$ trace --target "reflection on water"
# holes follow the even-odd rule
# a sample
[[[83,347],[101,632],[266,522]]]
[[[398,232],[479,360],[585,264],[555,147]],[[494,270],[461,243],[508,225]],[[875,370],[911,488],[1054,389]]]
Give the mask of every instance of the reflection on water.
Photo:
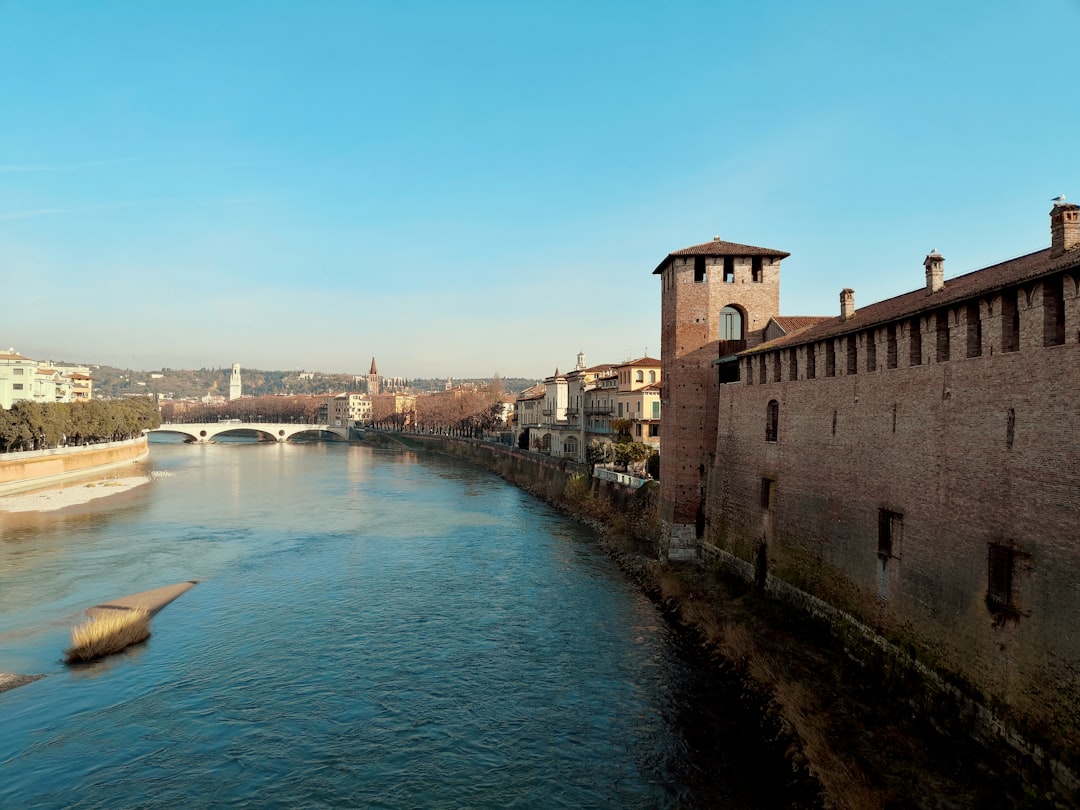
[[[458,463],[337,444],[154,445],[150,463],[173,474],[129,494],[135,499],[112,508],[100,501],[81,513],[4,525],[0,537],[0,671],[48,673],[50,677],[0,696],[0,807],[216,806],[545,807],[772,806],[774,797],[756,795],[734,743],[710,751],[704,764],[687,744],[686,719],[708,695],[704,672],[686,664],[657,611],[597,553],[586,531],[501,480]],[[204,580],[154,618],[152,639],[109,661],[72,670],[57,661],[83,608],[116,596],[188,579]]]

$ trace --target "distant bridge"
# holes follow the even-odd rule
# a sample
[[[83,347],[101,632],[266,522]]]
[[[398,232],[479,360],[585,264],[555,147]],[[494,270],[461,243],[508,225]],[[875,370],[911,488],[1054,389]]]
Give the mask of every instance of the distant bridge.
[[[210,423],[175,423],[163,424],[148,433],[150,434],[167,432],[185,435],[197,443],[207,443],[222,433],[247,433],[281,442],[288,441],[304,434],[320,435],[330,433],[342,440],[350,440],[350,428],[325,424],[246,422],[239,420],[229,420]]]

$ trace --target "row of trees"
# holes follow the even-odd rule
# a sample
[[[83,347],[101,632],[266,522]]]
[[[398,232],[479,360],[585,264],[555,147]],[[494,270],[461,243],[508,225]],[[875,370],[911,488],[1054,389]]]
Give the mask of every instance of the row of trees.
[[[0,453],[82,445],[110,441],[117,441],[137,437],[145,431],[160,426],[161,418],[154,400],[148,396],[123,400],[64,403],[40,403],[24,401],[15,402],[10,410],[0,409]]]
[[[631,464],[639,464],[644,461],[650,460],[656,453],[651,447],[643,443],[629,441],[613,443],[599,440],[592,440],[586,447],[586,460],[592,468],[599,464],[615,463],[624,469],[628,469]]]
[[[250,422],[315,423],[326,397],[306,396],[259,396],[247,397],[218,404],[209,404],[168,401],[161,403],[162,420],[167,423],[186,423],[217,422],[223,419],[239,419]]]
[[[470,436],[480,436],[503,426],[502,411],[502,388],[497,382],[490,385],[473,388],[460,388],[417,397],[412,408],[402,412],[394,412],[389,399],[381,401],[379,397],[373,398],[373,421],[376,426],[394,430],[413,429],[420,432]]]

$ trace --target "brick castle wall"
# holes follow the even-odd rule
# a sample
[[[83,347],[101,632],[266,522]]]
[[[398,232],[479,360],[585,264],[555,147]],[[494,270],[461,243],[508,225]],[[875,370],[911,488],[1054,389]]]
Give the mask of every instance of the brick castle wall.
[[[1043,285],[1034,282],[1019,290],[1020,350],[1001,351],[1001,294],[981,300],[981,356],[966,358],[966,304],[947,312],[951,360],[937,362],[936,314],[921,317],[921,365],[910,365],[910,326],[898,334],[898,368],[885,368],[885,327],[858,336],[853,374],[848,372],[845,337],[836,339],[836,375],[824,379],[819,345],[817,379],[806,379],[805,346],[798,349],[797,379],[789,380],[789,349],[765,356],[767,383],[761,384],[758,356],[744,360],[743,382],[719,385],[717,442],[708,477],[705,540],[852,615],[939,672],[949,674],[1039,739],[1049,741],[1057,752],[1080,750],[1080,636],[1073,625],[1080,612],[1080,527],[1080,449],[1080,286],[1076,275],[1064,275],[1065,344],[1047,347]],[[991,546],[1010,550],[1010,610],[988,600]],[[767,410],[772,399],[778,406],[777,441],[766,441]],[[867,341],[876,343],[877,371],[867,371]],[[753,363],[754,384],[746,384],[745,362]],[[773,382],[775,363],[781,362],[782,382]],[[882,530],[882,515],[893,516],[889,529]],[[882,531],[890,535],[890,548],[882,549]]]

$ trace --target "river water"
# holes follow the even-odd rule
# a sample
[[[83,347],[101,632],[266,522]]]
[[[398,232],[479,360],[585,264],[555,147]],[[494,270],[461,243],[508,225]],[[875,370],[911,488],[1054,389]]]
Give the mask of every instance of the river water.
[[[46,673],[41,681],[0,694],[0,807],[573,807],[776,807],[776,778],[748,759],[737,730],[716,705],[712,677],[671,632],[654,606],[597,550],[592,533],[495,476],[455,461],[335,443],[152,445],[149,467],[167,474],[143,487],[62,513],[6,517],[0,525],[0,672]],[[203,581],[155,616],[151,640],[103,662],[74,669],[59,663],[69,632],[87,606],[119,596],[192,578]]]

